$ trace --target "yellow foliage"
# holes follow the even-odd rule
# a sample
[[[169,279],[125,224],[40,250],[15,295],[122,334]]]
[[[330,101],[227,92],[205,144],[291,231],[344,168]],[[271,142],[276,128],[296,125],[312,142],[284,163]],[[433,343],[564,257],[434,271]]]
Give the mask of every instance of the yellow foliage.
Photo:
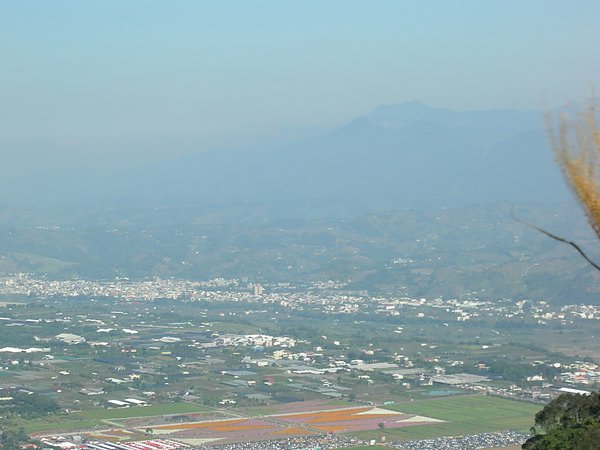
[[[576,114],[573,118],[565,114],[560,116],[558,120],[558,133],[555,129],[555,124],[552,116],[547,115],[547,120],[550,142],[559,165],[568,184],[584,208],[588,221],[596,234],[600,239],[600,129],[598,125],[597,110],[592,99],[584,110]]]

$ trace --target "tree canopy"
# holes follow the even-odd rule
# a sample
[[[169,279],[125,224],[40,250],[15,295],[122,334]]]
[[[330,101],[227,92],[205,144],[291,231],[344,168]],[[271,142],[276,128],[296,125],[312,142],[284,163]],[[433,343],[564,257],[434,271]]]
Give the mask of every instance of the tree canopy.
[[[589,395],[573,394],[562,394],[547,405],[542,410],[536,414],[533,431],[535,435],[524,444],[523,448],[529,450],[580,450],[597,449],[600,441],[600,393],[595,392]]]

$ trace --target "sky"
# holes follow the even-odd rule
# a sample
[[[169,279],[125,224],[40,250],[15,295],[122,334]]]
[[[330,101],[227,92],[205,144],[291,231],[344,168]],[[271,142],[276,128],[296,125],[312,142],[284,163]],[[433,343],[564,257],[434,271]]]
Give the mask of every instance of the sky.
[[[593,85],[600,86],[600,27],[596,26],[600,11],[599,1],[507,0],[408,1],[366,0],[229,1],[176,0],[16,1],[0,0],[0,141],[47,139],[124,139],[158,137],[165,139],[203,139],[208,142],[331,127],[365,114],[380,105],[415,100],[434,106],[460,110],[505,108],[541,109],[588,97]]]

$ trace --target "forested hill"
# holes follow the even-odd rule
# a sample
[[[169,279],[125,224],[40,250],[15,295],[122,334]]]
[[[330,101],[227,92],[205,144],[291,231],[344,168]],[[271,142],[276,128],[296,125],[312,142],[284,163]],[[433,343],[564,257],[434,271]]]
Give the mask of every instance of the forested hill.
[[[61,216],[54,212],[45,215],[31,210],[0,209],[0,272],[32,272],[54,278],[84,277],[94,279],[121,276],[139,278],[159,276],[192,279],[207,279],[215,277],[244,277],[264,283],[275,282],[299,283],[320,280],[340,280],[353,289],[367,289],[372,292],[448,298],[470,292],[487,299],[512,298],[542,299],[556,303],[598,303],[598,273],[583,261],[574,250],[518,223],[511,217],[511,204],[497,204],[425,211],[408,210],[325,219],[266,219],[270,214],[268,206],[253,205],[253,215],[244,210],[208,210],[204,208],[175,208],[171,206],[101,210],[94,214],[72,213]],[[522,204],[517,209],[519,215],[556,233],[576,240],[598,260],[598,246],[577,206],[568,204],[549,206]]]

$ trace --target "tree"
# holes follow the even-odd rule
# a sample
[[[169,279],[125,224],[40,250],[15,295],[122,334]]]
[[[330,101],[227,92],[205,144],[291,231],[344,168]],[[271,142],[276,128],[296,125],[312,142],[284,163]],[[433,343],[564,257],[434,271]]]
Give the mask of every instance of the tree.
[[[600,239],[600,129],[598,125],[596,105],[591,99],[586,109],[580,112],[572,119],[565,114],[558,119],[558,131],[555,131],[555,120],[548,114],[547,118],[550,142],[566,181],[583,208],[590,224],[596,235]],[[563,394],[545,406],[543,410],[537,413],[535,418],[534,437],[530,438],[522,447],[528,450],[589,450],[599,448],[600,436],[600,393],[595,392],[587,396],[583,395]],[[595,269],[600,270],[600,266],[592,261],[579,246],[573,242],[557,236],[531,224],[527,224],[550,237],[573,246]]]
[[[16,413],[25,418],[34,418],[58,411],[60,407],[57,401],[49,397],[36,393],[12,392],[11,395],[13,397],[12,404],[7,405],[7,409],[14,413]]]
[[[587,107],[576,115],[572,121],[568,115],[560,115],[558,123],[558,132],[556,132],[552,116],[547,115],[549,135],[551,145],[566,181],[584,209],[591,227],[600,239],[600,181],[599,177],[600,165],[600,128],[598,124],[596,107],[594,101],[590,100]]]
[[[600,436],[600,393],[596,392],[589,395],[569,394],[562,394],[547,405],[535,417],[535,426],[532,431],[536,434],[524,444],[523,448],[529,450],[563,450],[584,450],[597,448]]]
[[[20,449],[21,445],[30,441],[29,435],[27,435],[22,427],[17,427],[12,423],[5,421],[0,421],[0,448],[4,450],[15,450]]]
[[[596,235],[600,239],[600,129],[597,118],[598,114],[594,101],[590,100],[587,107],[572,119],[566,113],[558,117],[558,131],[556,131],[556,121],[552,115],[548,114],[546,116],[549,140],[559,166],[568,185],[583,208],[589,223]],[[600,265],[591,260],[583,250],[574,242],[551,233],[546,230],[518,218],[513,212],[513,216],[517,221],[538,231],[553,239],[570,245],[591,265],[600,272]]]

